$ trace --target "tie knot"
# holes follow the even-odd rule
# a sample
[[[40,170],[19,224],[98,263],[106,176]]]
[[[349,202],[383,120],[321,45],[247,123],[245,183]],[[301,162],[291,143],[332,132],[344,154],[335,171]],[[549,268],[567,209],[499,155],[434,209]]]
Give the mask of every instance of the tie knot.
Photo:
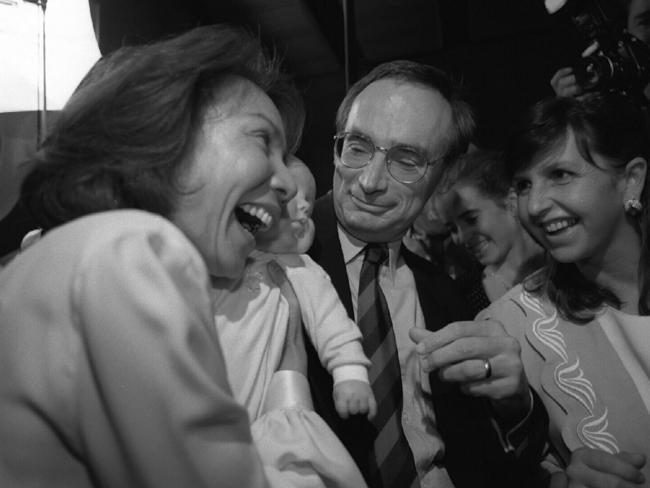
[[[388,249],[386,244],[375,243],[371,243],[366,246],[366,251],[365,260],[375,265],[379,265],[383,263],[388,257]]]

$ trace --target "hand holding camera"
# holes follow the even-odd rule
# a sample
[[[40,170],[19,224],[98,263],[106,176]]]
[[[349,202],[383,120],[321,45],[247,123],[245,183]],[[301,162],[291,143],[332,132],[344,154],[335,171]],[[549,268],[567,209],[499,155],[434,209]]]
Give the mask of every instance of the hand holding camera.
[[[617,3],[603,0],[568,0],[561,2],[546,0],[546,7],[549,13],[561,12],[569,15],[573,23],[588,43],[579,60],[571,67],[562,68],[556,72],[551,80],[551,85],[558,96],[572,97],[594,92],[618,92],[635,99],[646,106],[649,102],[643,92],[650,81],[650,47],[626,30],[624,19],[628,17],[628,13],[616,9]]]

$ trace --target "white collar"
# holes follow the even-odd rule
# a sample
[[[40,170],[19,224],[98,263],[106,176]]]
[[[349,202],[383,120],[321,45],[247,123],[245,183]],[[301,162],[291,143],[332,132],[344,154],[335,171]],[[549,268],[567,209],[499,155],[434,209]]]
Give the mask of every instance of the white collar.
[[[358,257],[363,251],[367,243],[356,238],[344,230],[341,225],[337,223],[337,228],[342,251],[345,263],[347,265]],[[387,243],[389,253],[388,262],[388,266],[391,277],[394,278],[401,247],[401,239]]]

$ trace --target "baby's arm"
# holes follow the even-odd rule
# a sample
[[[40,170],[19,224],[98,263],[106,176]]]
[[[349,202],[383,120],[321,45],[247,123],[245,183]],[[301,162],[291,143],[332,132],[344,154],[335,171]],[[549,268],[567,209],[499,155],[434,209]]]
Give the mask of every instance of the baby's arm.
[[[300,302],[303,322],[322,363],[334,378],[334,401],[338,414],[345,418],[350,415],[361,413],[372,416],[376,410],[376,404],[368,379],[368,369],[370,362],[363,352],[361,341],[361,332],[355,323],[349,318],[341,301],[326,272],[308,256],[301,255],[303,266],[287,266],[287,276],[292,283]]]

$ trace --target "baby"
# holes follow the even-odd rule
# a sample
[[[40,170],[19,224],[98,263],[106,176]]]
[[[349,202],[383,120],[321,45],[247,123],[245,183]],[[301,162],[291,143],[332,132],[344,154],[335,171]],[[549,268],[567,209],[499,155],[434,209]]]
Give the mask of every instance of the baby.
[[[340,476],[342,465],[351,464],[356,478],[357,468],[336,437],[311,408],[311,398],[304,370],[292,375],[280,375],[278,371],[288,332],[291,304],[270,272],[269,267],[279,267],[290,284],[299,305],[303,324],[322,362],[334,379],[333,399],[338,413],[343,418],[357,414],[364,414],[371,418],[377,413],[375,399],[368,381],[369,361],[363,352],[360,332],[356,324],[349,318],[326,272],[305,254],[314,239],[314,224],[310,217],[315,196],[315,181],[307,166],[297,158],[290,157],[288,168],[296,183],[297,193],[286,205],[279,219],[269,225],[270,215],[253,204],[246,210],[264,223],[256,233],[257,250],[252,254],[243,278],[235,283],[213,282],[215,321],[224,350],[229,378],[236,399],[247,407],[256,434],[255,423],[261,421],[268,423],[268,413],[274,409],[284,415],[298,406],[308,417],[308,431],[317,425],[317,435],[308,435],[319,442],[314,450],[319,456],[327,444],[339,458],[341,449],[346,458],[338,461],[336,476]],[[290,421],[291,429],[304,429],[303,422]],[[363,481],[356,479],[339,485],[352,486]],[[300,444],[301,456],[305,456],[304,443]],[[257,444],[264,459],[266,450]],[[260,430],[270,431],[267,426]]]

